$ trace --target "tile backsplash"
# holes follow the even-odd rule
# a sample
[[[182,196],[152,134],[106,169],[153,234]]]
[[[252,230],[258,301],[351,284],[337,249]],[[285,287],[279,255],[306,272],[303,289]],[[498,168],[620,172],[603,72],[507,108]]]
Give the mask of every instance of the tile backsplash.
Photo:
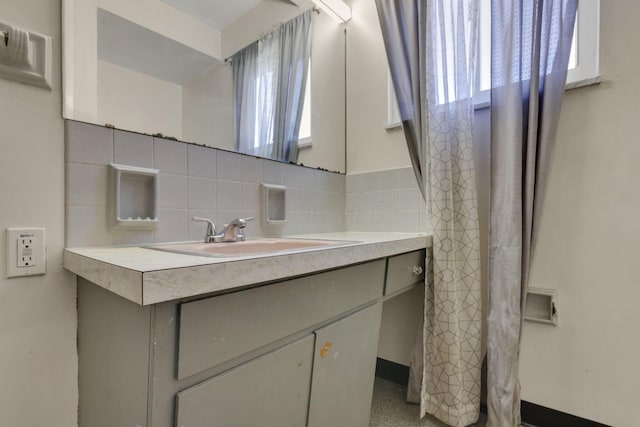
[[[66,120],[66,243],[68,247],[156,243],[202,239],[206,226],[190,221],[193,216],[209,217],[219,226],[236,217],[253,216],[257,219],[247,225],[247,235],[251,237],[337,231],[345,230],[345,193],[345,175],[277,162],[206,147],[78,122]],[[108,214],[108,180],[110,163],[159,169],[158,217],[160,222],[157,230],[110,230]],[[287,223],[276,225],[262,223],[262,194],[260,186],[261,182],[286,185],[287,189]]]
[[[424,202],[411,167],[356,174],[346,176],[345,213],[345,225],[347,230],[352,231],[424,232],[429,226]]]

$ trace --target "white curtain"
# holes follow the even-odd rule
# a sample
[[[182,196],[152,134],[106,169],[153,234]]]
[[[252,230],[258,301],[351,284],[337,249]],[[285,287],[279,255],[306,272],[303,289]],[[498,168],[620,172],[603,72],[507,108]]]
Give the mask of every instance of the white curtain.
[[[254,43],[235,54],[232,58],[233,87],[234,101],[234,137],[235,149],[240,152],[253,154],[255,149],[255,143],[258,123],[256,119],[256,111],[258,100],[258,88],[255,82],[256,77],[258,74],[258,51],[259,47],[258,43]]]
[[[282,161],[297,162],[297,144],[303,105],[310,53],[312,10],[304,13],[274,30],[232,56],[232,62],[234,86],[234,109],[235,149],[240,152]]]
[[[421,414],[430,413],[451,426],[465,426],[477,421],[479,414],[481,382],[481,301],[479,235],[472,133],[473,113],[472,100],[478,27],[478,0],[376,0],[385,46],[404,130],[415,173],[426,200],[426,207],[431,219],[433,236],[433,279],[426,282],[424,324],[412,361],[408,400],[421,403]]]
[[[489,258],[488,356],[487,400],[489,427],[512,427],[520,424],[520,386],[518,376],[518,366],[522,326],[522,315],[526,302],[526,293],[531,257],[535,245],[536,227],[544,198],[545,172],[553,146],[563,97],[577,8],[577,0],[504,0],[492,2],[491,174],[491,198]]]
[[[298,137],[302,116],[306,84],[308,73],[311,44],[311,39],[310,35],[312,19],[312,11],[310,10],[280,28],[280,61],[277,92],[277,99],[275,115],[274,140],[274,149],[272,158],[296,163],[298,155]]]

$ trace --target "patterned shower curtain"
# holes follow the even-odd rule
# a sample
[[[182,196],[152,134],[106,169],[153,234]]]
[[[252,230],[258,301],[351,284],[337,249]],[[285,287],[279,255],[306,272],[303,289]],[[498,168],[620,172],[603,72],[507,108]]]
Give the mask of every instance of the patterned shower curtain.
[[[424,324],[414,352],[407,399],[421,404],[421,416],[430,413],[450,425],[461,427],[478,421],[481,384],[481,298],[479,236],[472,131],[474,66],[478,25],[478,0],[376,0],[389,65],[409,151],[417,180],[425,198],[427,211],[431,219],[433,236],[433,278],[426,281]]]

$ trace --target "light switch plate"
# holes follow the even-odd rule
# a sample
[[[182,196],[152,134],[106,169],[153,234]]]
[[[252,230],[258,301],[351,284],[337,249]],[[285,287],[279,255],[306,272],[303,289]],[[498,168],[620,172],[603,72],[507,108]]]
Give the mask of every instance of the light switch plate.
[[[41,275],[46,273],[45,238],[45,228],[8,228],[6,231],[6,278],[36,275]]]

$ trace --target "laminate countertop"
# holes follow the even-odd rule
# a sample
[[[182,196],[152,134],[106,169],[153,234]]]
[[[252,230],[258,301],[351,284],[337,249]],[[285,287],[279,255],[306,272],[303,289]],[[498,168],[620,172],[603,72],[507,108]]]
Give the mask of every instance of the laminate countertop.
[[[418,233],[352,232],[338,232],[287,236],[293,238],[345,241],[338,246],[321,247],[296,251],[238,256],[212,257],[181,254],[156,250],[141,246],[66,248],[63,257],[63,268],[139,305],[148,305],[206,294],[226,291],[297,276],[304,275],[391,256],[431,246],[431,235]]]

